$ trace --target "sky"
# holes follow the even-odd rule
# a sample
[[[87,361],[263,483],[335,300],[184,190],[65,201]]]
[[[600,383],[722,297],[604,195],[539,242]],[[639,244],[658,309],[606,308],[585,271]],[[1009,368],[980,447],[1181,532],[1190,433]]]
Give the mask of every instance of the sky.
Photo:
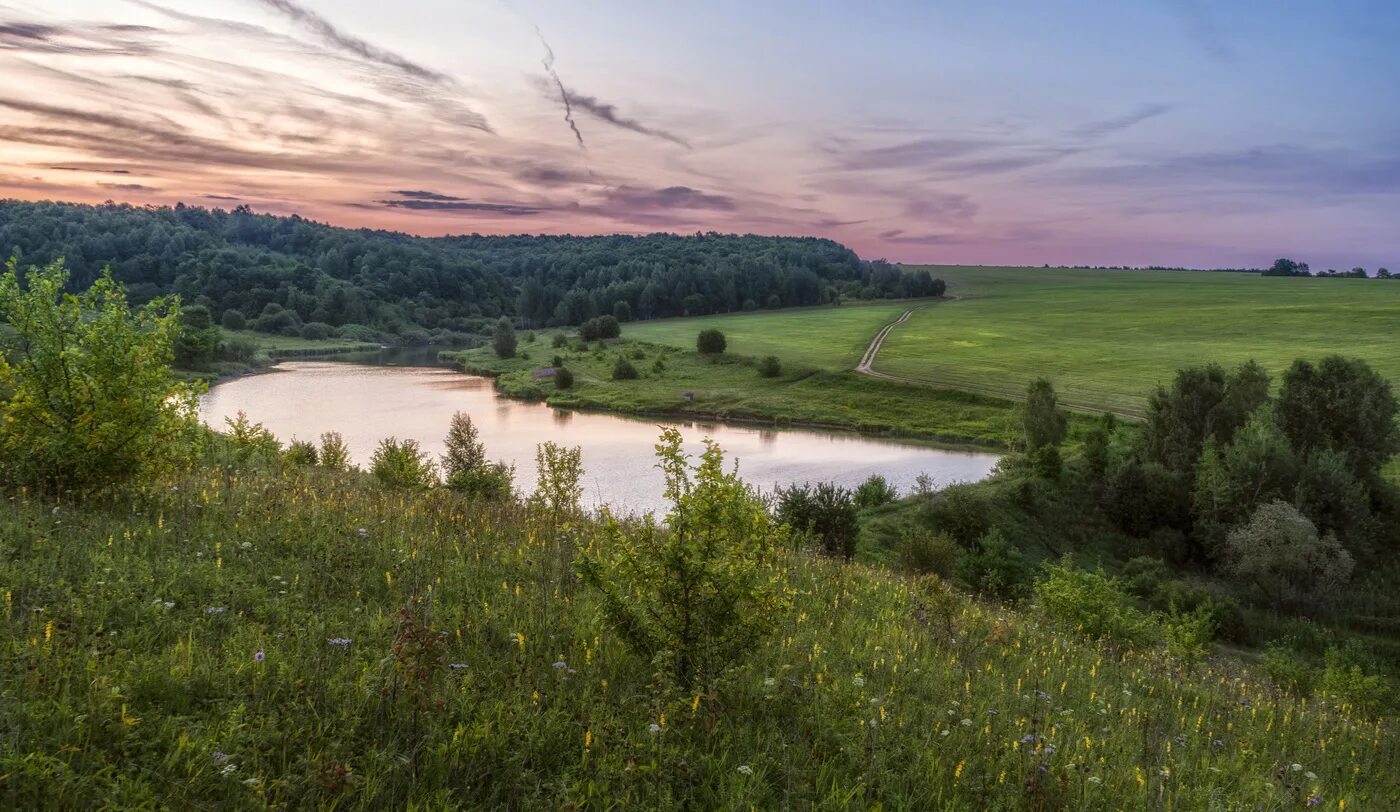
[[[1102,264],[1258,267],[1286,255],[1322,268],[1400,266],[1400,9],[1393,0],[1118,0],[846,1],[838,0],[571,0],[336,0],[0,0],[0,198],[233,207],[420,234],[726,232],[830,236],[871,259],[952,264]]]

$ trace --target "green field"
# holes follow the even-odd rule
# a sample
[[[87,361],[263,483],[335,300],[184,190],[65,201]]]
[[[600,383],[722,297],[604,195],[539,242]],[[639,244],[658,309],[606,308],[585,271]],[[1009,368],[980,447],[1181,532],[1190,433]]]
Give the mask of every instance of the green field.
[[[1049,376],[1067,404],[1140,414],[1147,394],[1182,366],[1209,361],[1232,365],[1254,358],[1276,375],[1298,357],[1313,359],[1334,352],[1365,359],[1390,379],[1400,380],[1400,283],[1358,279],[1274,278],[1243,274],[1063,269],[930,267],[959,299],[919,310],[888,337],[874,367],[877,371],[950,387],[1017,398],[1034,377]]]
[[[842,370],[854,367],[878,330],[909,308],[926,304],[928,300],[911,301],[902,300],[848,304],[837,307],[809,308],[651,321],[625,325],[626,337],[652,343],[693,350],[698,332],[704,329],[719,329],[726,335],[729,352],[752,357],[775,355],[785,362],[829,370]]]

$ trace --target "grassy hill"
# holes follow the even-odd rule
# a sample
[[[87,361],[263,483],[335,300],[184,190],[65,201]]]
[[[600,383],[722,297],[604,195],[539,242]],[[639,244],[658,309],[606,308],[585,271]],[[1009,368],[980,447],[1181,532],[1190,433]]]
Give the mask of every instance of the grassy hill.
[[[1275,375],[1298,357],[1313,358],[1336,352],[1365,359],[1386,377],[1400,380],[1400,344],[1393,339],[1400,320],[1400,283],[1381,280],[1261,277],[1253,274],[1067,269],[938,267],[929,270],[946,279],[957,301],[919,310],[889,336],[874,366],[877,370],[939,385],[1009,397],[1020,397],[1033,377],[1049,376],[1066,403],[1139,414],[1155,384],[1168,382],[1179,367],[1210,360],[1229,366],[1254,358]]]
[[[566,574],[571,551],[600,541],[601,529],[589,519],[563,523],[520,506],[487,507],[442,491],[419,494],[382,489],[364,477],[290,468],[284,473],[203,472],[149,494],[81,508],[16,495],[0,513],[0,686],[0,805],[9,808],[542,808],[1100,809],[1391,809],[1400,797],[1400,742],[1389,722],[1349,719],[1345,709],[1283,695],[1227,657],[1191,667],[1152,647],[1132,651],[1101,645],[1047,621],[1035,607],[1019,613],[953,596],[929,582],[795,552],[783,553],[781,578],[792,605],[774,620],[778,629],[708,694],[661,689],[653,665],[633,655],[599,618],[597,599]]]

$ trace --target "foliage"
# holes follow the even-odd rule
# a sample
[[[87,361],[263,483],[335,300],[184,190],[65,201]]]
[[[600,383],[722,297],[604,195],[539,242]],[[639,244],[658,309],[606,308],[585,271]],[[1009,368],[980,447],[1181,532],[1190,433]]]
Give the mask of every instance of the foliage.
[[[828,482],[814,484],[797,484],[777,489],[775,511],[777,520],[797,533],[817,541],[825,554],[849,559],[854,556],[859,527],[857,512],[858,508],[853,494],[850,490]]]
[[[933,528],[946,533],[965,547],[971,547],[979,542],[991,529],[988,501],[982,490],[970,485],[958,484],[946,488],[934,495],[925,508],[926,519]]]
[[[1331,450],[1345,455],[1358,479],[1371,482],[1385,463],[1400,450],[1400,428],[1396,425],[1397,402],[1389,383],[1363,360],[1330,354],[1315,365],[1303,359],[1295,361],[1284,376],[1277,403],[1276,414],[1279,426],[1295,448],[1304,453]]]
[[[956,569],[958,579],[976,594],[1008,601],[1018,600],[1028,594],[1031,584],[1031,566],[1019,549],[998,530],[991,530],[978,541],[973,548],[959,559]]]
[[[1048,379],[1038,378],[1032,382],[1028,388],[1022,408],[1022,421],[1027,451],[1033,453],[1044,448],[1057,448],[1063,441],[1067,432],[1068,422],[1064,413],[1059,410],[1054,387]]]
[[[492,347],[498,358],[511,358],[516,354],[517,340],[513,324],[509,319],[503,316],[496,323],[493,329]]]
[[[577,561],[582,580],[599,593],[607,622],[643,659],[665,661],[669,676],[683,693],[713,690],[720,675],[745,657],[774,628],[787,600],[778,584],[774,555],[782,539],[781,529],[770,520],[756,493],[732,472],[725,472],[722,449],[709,440],[698,464],[693,466],[682,450],[682,437],[676,429],[665,429],[656,448],[671,508],[662,527],[649,520],[629,536],[613,521],[604,536]]]
[[[854,500],[857,507],[863,510],[871,509],[892,502],[898,498],[898,491],[882,475],[872,474],[857,487],[854,493]]]
[[[132,312],[122,287],[105,273],[80,295],[63,291],[70,277],[60,262],[21,275],[13,258],[0,278],[0,319],[13,330],[11,353],[0,356],[0,392],[10,393],[0,404],[0,482],[57,491],[86,491],[147,482],[181,462],[194,439],[197,390],[176,380],[171,373],[172,348],[181,328],[178,302],[160,299]]]
[[[1261,653],[1260,662],[1263,672],[1276,686],[1297,696],[1306,697],[1312,693],[1317,677],[1314,669],[1291,647],[1279,642],[1267,644]]]
[[[320,443],[318,453],[318,462],[320,466],[335,471],[343,471],[351,469],[350,454],[339,432],[324,432],[320,437]]]
[[[173,362],[177,367],[188,369],[200,368],[215,358],[220,343],[220,331],[214,323],[208,308],[202,305],[193,305],[180,308],[179,319],[180,328],[175,337]]]
[[[1058,563],[1047,564],[1044,577],[1036,583],[1036,604],[1047,616],[1096,638],[1108,638],[1129,646],[1147,646],[1158,638],[1159,630],[1149,615],[1136,607],[1121,583],[1100,570],[1092,572],[1076,568],[1067,559]]]
[[[623,357],[618,357],[613,365],[612,376],[612,380],[634,380],[639,377],[639,373],[629,360]]]
[[[1194,665],[1205,657],[1216,634],[1217,624],[1210,606],[1204,603],[1189,611],[1179,611],[1176,606],[1170,607],[1170,611],[1161,621],[1161,630],[1166,642],[1166,649],[1170,654],[1188,665]]]
[[[895,550],[899,564],[904,570],[918,574],[934,574],[944,579],[950,579],[955,573],[962,549],[948,534],[932,532],[921,528],[908,528],[901,533]]]
[[[1171,389],[1159,388],[1148,398],[1148,411],[1144,437],[1147,458],[1191,479],[1206,442],[1212,439],[1222,445],[1230,443],[1236,430],[1244,426],[1253,412],[1268,398],[1268,377],[1260,367],[1250,360],[1228,375],[1218,364],[1183,368],[1178,371]]]
[[[283,461],[288,465],[301,466],[315,466],[318,461],[318,448],[313,442],[293,439],[282,454]]]
[[[727,347],[727,343],[723,333],[715,329],[704,329],[698,334],[696,343],[697,351],[702,354],[715,355],[724,353]]]
[[[441,468],[444,476],[449,482],[453,477],[484,466],[487,461],[484,443],[479,438],[479,432],[468,414],[459,411],[454,413],[450,421],[449,430],[444,442],[446,453],[441,460]]]
[[[537,446],[536,455],[537,483],[531,500],[543,507],[551,517],[564,518],[578,514],[581,509],[582,486],[581,481],[583,471],[581,447],[565,447],[552,442],[546,442]]]
[[[1332,534],[1319,535],[1315,525],[1288,503],[1276,501],[1260,506],[1247,524],[1236,528],[1226,538],[1222,554],[1224,570],[1245,583],[1256,587],[1272,606],[1307,609],[1319,606],[1347,583],[1354,567],[1354,560]]]
[[[1384,711],[1393,689],[1385,678],[1375,673],[1367,673],[1355,652],[1332,646],[1326,651],[1323,670],[1318,681],[1317,691],[1360,717],[1373,717]]]
[[[767,378],[775,378],[782,374],[782,366],[780,360],[775,356],[769,355],[761,359],[758,365],[758,371],[761,376]]]
[[[240,468],[251,463],[268,463],[277,459],[281,452],[281,444],[273,434],[260,422],[252,421],[243,410],[239,410],[233,418],[225,418],[225,442],[232,454],[233,460]]]
[[[566,390],[572,387],[574,383],[574,374],[568,367],[560,366],[555,369],[553,380],[557,389]]]
[[[371,459],[370,472],[382,483],[390,487],[414,489],[428,488],[437,484],[438,478],[436,467],[429,453],[421,449],[417,441],[410,439],[399,440],[393,436],[381,440]]]
[[[602,339],[611,339],[618,338],[621,333],[619,319],[612,315],[606,315],[590,319],[582,323],[579,328],[579,337],[586,341],[594,341]]]

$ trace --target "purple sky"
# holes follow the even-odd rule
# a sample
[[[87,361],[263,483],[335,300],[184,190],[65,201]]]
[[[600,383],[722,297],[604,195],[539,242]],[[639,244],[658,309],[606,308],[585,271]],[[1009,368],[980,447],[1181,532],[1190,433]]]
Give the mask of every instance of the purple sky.
[[[556,3],[485,0],[79,0],[0,2],[0,197],[225,206],[247,203],[256,210],[421,233],[729,231],[830,236],[873,258],[938,263],[1262,265],[1283,254],[1323,267],[1400,266],[1400,6],[1387,2],[1212,3],[1201,0],[952,3],[813,0]]]

